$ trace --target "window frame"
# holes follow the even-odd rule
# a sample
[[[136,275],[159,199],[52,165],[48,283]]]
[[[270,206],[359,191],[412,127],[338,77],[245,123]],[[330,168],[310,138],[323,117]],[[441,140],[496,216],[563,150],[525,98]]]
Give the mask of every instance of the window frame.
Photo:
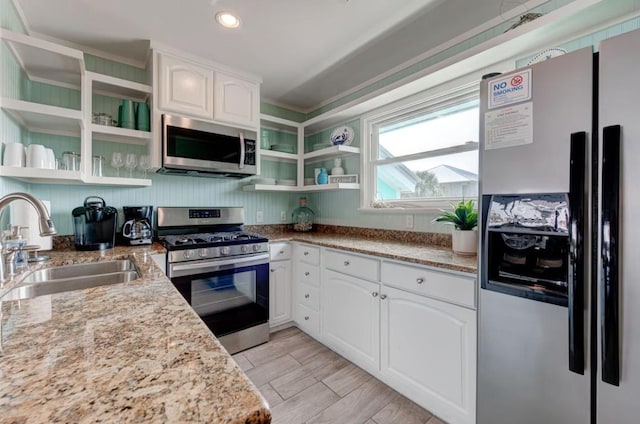
[[[462,199],[458,197],[446,197],[422,200],[399,199],[386,202],[387,206],[383,207],[374,207],[373,202],[376,196],[376,166],[405,161],[465,152],[479,149],[479,135],[476,143],[425,151],[408,155],[383,159],[378,159],[378,134],[376,128],[407,120],[413,117],[422,115],[480,98],[480,79],[476,77],[470,81],[466,78],[461,78],[399,101],[395,102],[364,115],[361,119],[362,136],[361,143],[361,163],[360,206],[359,211],[366,212],[393,213],[404,213],[408,210],[415,211],[431,211],[443,209]]]

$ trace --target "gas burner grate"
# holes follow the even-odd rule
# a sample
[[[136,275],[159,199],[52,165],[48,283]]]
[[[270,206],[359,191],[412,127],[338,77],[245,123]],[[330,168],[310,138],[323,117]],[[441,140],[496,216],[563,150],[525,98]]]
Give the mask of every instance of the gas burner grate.
[[[171,246],[198,245],[207,243],[208,244],[222,243],[234,241],[249,241],[263,239],[263,236],[256,233],[243,231],[229,231],[227,232],[201,233],[182,235],[167,235],[163,238],[167,244]]]

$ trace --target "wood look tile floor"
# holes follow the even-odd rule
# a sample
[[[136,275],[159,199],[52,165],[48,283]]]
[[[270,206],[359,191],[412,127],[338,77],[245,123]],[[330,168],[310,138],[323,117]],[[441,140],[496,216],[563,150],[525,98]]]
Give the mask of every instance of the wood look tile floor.
[[[273,417],[272,424],[444,424],[437,417],[395,391],[295,327],[291,327],[272,334],[269,342],[234,355],[234,359],[261,392],[269,403]]]

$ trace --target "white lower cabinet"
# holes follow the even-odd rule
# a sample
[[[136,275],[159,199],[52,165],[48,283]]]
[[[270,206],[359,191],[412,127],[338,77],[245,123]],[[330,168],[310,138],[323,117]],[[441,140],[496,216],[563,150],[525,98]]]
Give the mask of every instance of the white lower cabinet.
[[[166,253],[158,253],[154,254],[151,254],[151,258],[164,274],[166,274]]]
[[[303,331],[316,339],[320,339],[320,331],[321,327],[320,318],[321,303],[319,294],[320,288],[320,248],[303,244],[293,243],[293,267],[292,271],[293,281],[293,291],[294,307],[293,318],[296,325]]]
[[[292,317],[292,300],[291,296],[292,292],[291,281],[291,260],[282,260],[276,261],[270,263],[269,289],[269,326],[273,328],[277,326],[291,321]]]
[[[456,423],[475,423],[476,320],[476,311],[389,287],[382,287],[381,294],[381,374],[386,383],[438,416],[447,422]]]
[[[294,321],[299,328],[448,423],[475,424],[476,365],[476,344],[475,277],[471,274],[445,270],[399,261],[294,243],[293,278],[294,302]]]
[[[278,242],[270,244],[269,291],[269,327],[273,328],[291,321],[293,317],[292,308],[292,281],[291,246],[289,243]]]
[[[322,325],[322,335],[324,343],[345,357],[368,371],[373,372],[379,368],[379,348],[380,342],[379,319],[380,315],[379,284],[346,275],[326,269],[322,283],[323,296]]]

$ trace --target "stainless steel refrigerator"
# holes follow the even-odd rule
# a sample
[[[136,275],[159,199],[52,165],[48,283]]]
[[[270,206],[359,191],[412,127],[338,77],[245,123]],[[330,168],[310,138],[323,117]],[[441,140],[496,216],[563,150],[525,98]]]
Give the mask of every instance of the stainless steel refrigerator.
[[[596,55],[588,47],[512,72],[484,80],[481,89],[481,246],[479,254],[477,424],[640,423],[640,227],[638,213],[640,206],[640,30],[602,41]]]

